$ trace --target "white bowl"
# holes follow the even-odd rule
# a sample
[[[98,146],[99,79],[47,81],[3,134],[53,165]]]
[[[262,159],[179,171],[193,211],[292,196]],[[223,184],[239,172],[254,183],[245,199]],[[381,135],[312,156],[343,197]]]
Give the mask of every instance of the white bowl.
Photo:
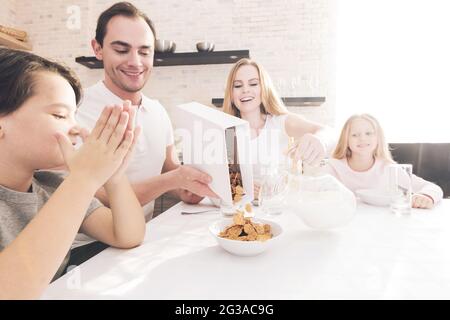
[[[390,203],[390,196],[386,191],[375,189],[361,189],[355,191],[356,195],[364,202],[371,205],[378,206],[388,206]]]
[[[271,225],[272,238],[265,241],[248,241],[232,240],[219,237],[219,233],[229,226],[233,224],[233,219],[228,218],[217,221],[211,225],[210,224],[209,230],[220,246],[227,251],[232,254],[240,256],[254,256],[259,254],[263,252],[273,245],[274,242],[278,240],[282,232],[281,226],[275,222],[263,219],[252,219],[253,222],[258,223],[262,223]]]

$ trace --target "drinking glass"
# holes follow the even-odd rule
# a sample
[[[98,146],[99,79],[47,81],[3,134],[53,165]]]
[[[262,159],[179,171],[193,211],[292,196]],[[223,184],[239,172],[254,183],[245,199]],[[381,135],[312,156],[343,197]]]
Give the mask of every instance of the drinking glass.
[[[287,190],[289,178],[288,173],[285,166],[277,166],[269,169],[262,177],[262,183],[260,187],[258,199],[259,199],[259,205],[263,213],[267,215],[277,215],[281,214],[284,209],[285,205],[285,201]]]
[[[412,164],[394,164],[389,166],[389,182],[390,204],[390,209],[393,213],[401,215],[407,215],[411,213],[412,203],[412,185],[411,181],[412,175]]]

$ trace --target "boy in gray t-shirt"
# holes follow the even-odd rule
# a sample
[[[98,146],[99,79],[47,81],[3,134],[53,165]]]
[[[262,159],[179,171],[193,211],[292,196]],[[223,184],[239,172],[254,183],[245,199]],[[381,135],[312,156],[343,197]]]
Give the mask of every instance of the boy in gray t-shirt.
[[[75,75],[65,67],[28,52],[0,47],[0,257],[0,299],[24,299],[39,298],[53,278],[61,274],[67,264],[67,255],[71,248],[77,232],[81,232],[107,245],[124,249],[133,248],[141,244],[145,235],[145,223],[143,210],[124,173],[140,130],[134,127],[136,108],[128,102],[114,106],[106,106],[95,127],[90,134],[83,131],[75,121],[75,113],[81,98],[81,85]],[[93,199],[96,191],[103,187],[106,191],[112,208],[103,206]],[[63,180],[61,175],[44,171],[65,165],[68,175]],[[75,146],[80,136],[85,142],[76,150]]]
[[[52,194],[64,179],[63,174],[49,171],[37,171],[34,176],[31,188],[27,193],[11,190],[0,185],[0,252],[12,242],[34,217],[37,213],[48,200]],[[70,251],[69,251],[60,267],[55,275],[54,279],[60,277],[63,273],[66,267],[70,257]],[[85,217],[86,218],[95,210],[103,205],[98,200],[94,198],[89,207]]]

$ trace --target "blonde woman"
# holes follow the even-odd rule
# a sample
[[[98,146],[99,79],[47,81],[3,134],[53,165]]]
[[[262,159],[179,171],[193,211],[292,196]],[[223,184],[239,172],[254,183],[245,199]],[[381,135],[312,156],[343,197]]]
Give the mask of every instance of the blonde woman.
[[[259,179],[264,167],[272,167],[280,163],[286,155],[288,148],[289,137],[295,138],[296,145],[290,150],[295,157],[310,165],[316,165],[325,157],[332,144],[326,133],[325,127],[317,123],[307,120],[300,116],[289,112],[283,104],[276,92],[270,78],[261,65],[251,59],[241,59],[234,65],[229,74],[226,86],[223,108],[225,112],[248,121],[251,129],[251,150],[254,167],[255,189],[255,195],[257,195]]]
[[[353,191],[360,189],[382,189],[387,187],[389,177],[388,166],[394,162],[391,155],[381,127],[376,119],[372,116],[368,114],[352,115],[344,125],[337,145],[332,157],[327,164],[326,171],[336,177],[347,187]],[[413,197],[413,208],[430,208],[442,199],[443,195],[442,189],[438,186],[419,177],[413,175],[412,181]]]

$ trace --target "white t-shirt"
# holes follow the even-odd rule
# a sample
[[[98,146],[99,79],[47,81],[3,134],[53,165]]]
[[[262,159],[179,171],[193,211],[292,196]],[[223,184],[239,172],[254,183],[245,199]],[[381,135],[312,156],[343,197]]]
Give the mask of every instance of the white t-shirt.
[[[173,131],[170,119],[164,107],[156,100],[150,99],[142,94],[142,102],[138,109],[136,117],[136,125],[141,127],[141,133],[136,144],[133,156],[126,171],[126,175],[132,183],[144,180],[161,174],[161,171],[166,158],[166,148],[174,143]],[[103,80],[84,90],[84,98],[76,113],[76,119],[81,126],[86,128],[92,130],[98,118],[106,105],[120,104],[124,101],[105,86]],[[152,216],[154,208],[154,200],[143,207],[147,218]]]
[[[282,115],[267,115],[264,127],[256,138],[251,139],[251,156],[253,167],[253,173],[254,181],[260,183],[261,178],[264,173],[265,169],[285,164],[286,158],[285,152],[288,150],[289,137],[286,132],[285,125],[287,114]]]

